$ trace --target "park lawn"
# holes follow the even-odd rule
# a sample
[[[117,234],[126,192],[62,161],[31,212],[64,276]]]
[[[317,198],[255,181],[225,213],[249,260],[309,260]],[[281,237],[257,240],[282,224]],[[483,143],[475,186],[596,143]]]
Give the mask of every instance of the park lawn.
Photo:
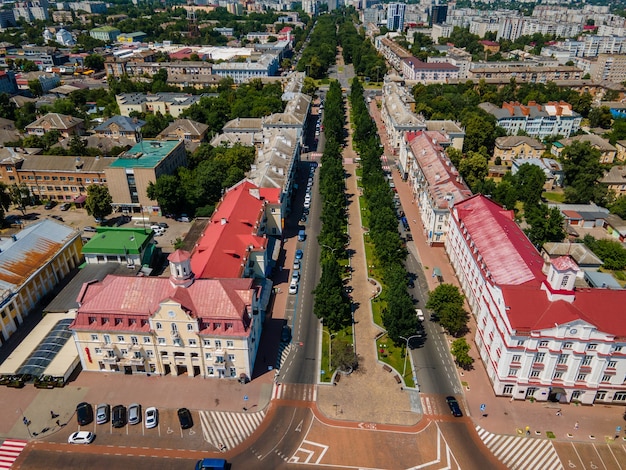
[[[364,197],[365,196],[359,196],[359,204],[361,215],[361,226],[367,229],[369,226],[369,222],[370,212],[368,208],[367,203]]]
[[[334,370],[330,366],[329,361],[331,350],[329,350],[329,341],[330,335],[327,327],[324,327],[322,337],[322,346],[321,369],[320,374],[321,382],[330,383]],[[353,334],[352,325],[348,325],[341,330],[333,334],[333,342],[341,341],[353,345]]]
[[[393,368],[401,375],[403,371],[405,362],[404,345],[396,346],[393,343],[386,334],[377,339],[377,347],[378,359],[382,362],[389,364]],[[410,358],[406,357],[406,370],[404,380],[407,387],[414,387],[414,383],[411,369]]]

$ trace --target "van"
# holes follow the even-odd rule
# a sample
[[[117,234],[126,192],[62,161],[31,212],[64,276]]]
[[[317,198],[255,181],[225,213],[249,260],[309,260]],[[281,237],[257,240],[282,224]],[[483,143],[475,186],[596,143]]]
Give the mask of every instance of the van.
[[[304,241],[306,239],[306,235],[305,230],[300,230],[298,233],[298,241]]]

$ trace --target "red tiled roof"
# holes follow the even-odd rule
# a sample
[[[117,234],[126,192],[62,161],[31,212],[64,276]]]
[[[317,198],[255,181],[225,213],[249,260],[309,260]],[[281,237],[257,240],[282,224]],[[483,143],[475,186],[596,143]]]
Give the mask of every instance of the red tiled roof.
[[[256,235],[260,221],[263,216],[264,207],[265,203],[277,203],[278,192],[261,190],[248,180],[244,180],[228,190],[217,208],[192,254],[191,263],[192,270],[197,278],[212,278],[216,277],[229,278],[241,277],[246,258],[248,258],[250,247],[252,251],[261,251],[266,249],[267,239],[263,236]],[[252,195],[255,191],[259,192],[259,198]]]
[[[141,320],[147,320],[160,308],[160,304],[168,300],[176,301],[194,318],[205,324],[221,322],[224,329],[220,334],[240,336],[248,334],[249,317],[246,312],[250,312],[252,301],[252,279],[197,279],[187,288],[173,286],[168,278],[156,277],[133,277],[108,275],[103,281],[84,285],[78,299],[80,305],[76,318],[70,327],[83,330],[140,331],[149,331],[149,324],[142,324]],[[234,327],[226,330],[224,322],[232,323]],[[204,333],[215,333],[210,325]],[[96,317],[96,322],[90,323],[89,317]],[[121,318],[122,322],[116,325],[115,318]],[[101,323],[103,318],[109,319],[106,324]],[[134,324],[129,323],[131,318],[135,320]]]
[[[573,219],[582,220],[583,218],[578,212],[571,210],[563,210],[562,212],[565,217],[569,219]]]
[[[486,268],[491,274],[495,283],[501,285],[516,285],[531,282],[537,286],[545,277],[542,272],[543,259],[526,236],[514,221],[513,211],[506,210],[483,195],[477,195],[455,205],[458,220],[464,224],[484,261]]]
[[[582,320],[597,327],[600,331],[614,335],[619,338],[626,338],[626,317],[615,314],[616,305],[623,305],[626,301],[626,290],[596,289],[582,289],[576,291],[574,302],[570,303],[564,300],[550,301],[545,291],[533,285],[522,285],[520,286],[503,286],[502,290],[509,321],[514,330],[531,331],[552,328],[556,324],[562,324],[578,320]]]

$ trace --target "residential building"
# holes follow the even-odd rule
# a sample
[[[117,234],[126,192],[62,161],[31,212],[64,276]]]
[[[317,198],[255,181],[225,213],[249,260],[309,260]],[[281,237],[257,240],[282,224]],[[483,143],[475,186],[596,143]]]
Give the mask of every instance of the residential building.
[[[14,94],[18,92],[18,88],[14,71],[6,70],[8,71],[0,71],[0,93],[6,93],[10,95]]]
[[[125,33],[121,33],[117,36],[116,41],[120,43],[132,43],[137,42],[141,43],[146,39],[147,35],[146,33],[139,31],[140,32]]]
[[[116,101],[119,107],[121,115],[128,117],[132,111],[143,113],[154,113],[159,112],[164,115],[169,114],[176,118],[185,110],[194,104],[198,103],[204,95],[195,95],[180,93],[163,92],[154,94],[132,93],[125,93],[120,95],[116,95]]]
[[[501,108],[487,102],[479,104],[479,107],[496,118],[498,126],[502,127],[510,135],[515,135],[521,130],[525,131],[529,136],[541,139],[554,135],[562,135],[568,137],[579,130],[582,117],[572,109],[571,104],[563,102],[549,102],[543,105],[530,101],[526,106],[516,102],[504,102]]]
[[[17,23],[14,12],[13,10],[0,10],[0,30],[4,30],[4,29],[17,26]]]
[[[545,173],[545,178],[544,189],[548,191],[552,190],[558,187],[562,187],[564,180],[564,172],[561,163],[553,159],[547,158],[528,157],[524,158],[517,158],[512,162],[511,173],[515,175],[523,164],[528,164],[539,167]]]
[[[228,189],[222,198],[192,253],[191,268],[196,278],[238,278],[243,277],[264,279],[270,275],[275,261],[274,254],[280,246],[279,238],[282,233],[283,222],[280,209],[280,188],[260,188],[248,180],[243,180],[234,186]]]
[[[235,62],[224,62],[213,64],[212,70],[215,75],[232,78],[237,84],[246,82],[253,79],[258,78],[276,76],[279,68],[279,55],[275,54],[263,54],[257,61]]]
[[[570,257],[581,269],[577,274],[579,278],[584,278],[584,271],[590,270],[593,271],[598,271],[603,264],[602,260],[595,255],[584,243],[558,242],[547,242],[542,245],[541,254],[545,262],[549,263],[552,260],[564,256]]]
[[[600,183],[604,185],[617,196],[626,195],[626,166],[612,166],[605,174],[600,180]]]
[[[191,270],[190,253],[178,250],[168,256],[170,277],[129,277],[109,275],[101,281],[85,284],[78,298],[79,305],[76,317],[71,326],[83,369],[88,371],[117,372],[127,374],[148,374],[214,378],[249,379],[252,375],[261,334],[263,310],[260,289],[254,286],[252,279],[195,279]]]
[[[28,155],[24,153],[18,153],[14,150],[11,155],[0,160],[0,180],[12,184],[25,184],[30,190],[33,196],[39,200],[51,200],[69,202],[75,202],[86,199],[86,188],[92,184],[106,184],[105,170],[115,160],[108,158],[81,156],[79,157],[51,155]]]
[[[615,146],[611,145],[609,141],[595,134],[586,134],[582,135],[579,135],[556,142],[552,144],[551,152],[555,157],[562,158],[563,150],[574,142],[587,142],[594,148],[601,152],[600,159],[600,163],[607,164],[612,164],[617,155],[617,149]]]
[[[560,257],[547,264],[515,222],[513,211],[507,211],[483,195],[477,195],[453,206],[449,229],[445,244],[447,253],[476,321],[475,342],[496,396],[543,401],[625,404],[626,400],[626,387],[623,382],[626,371],[626,357],[622,352],[626,347],[626,322],[616,321],[615,312],[626,300],[626,291],[601,288],[574,289],[580,267],[569,257]]]
[[[91,1],[80,1],[67,4],[70,10],[79,11],[83,11],[87,13],[98,14],[102,14],[106,13],[107,9],[107,5],[105,2]]]
[[[625,161],[626,159],[626,140],[620,140],[615,143],[616,151],[616,159],[621,162]]]
[[[31,224],[13,235],[2,237],[0,243],[0,345],[4,344],[23,322],[25,317],[31,313],[37,304],[57,286],[75,268],[81,263],[81,248],[82,244],[80,231],[71,228],[52,219],[42,219]]]
[[[313,17],[318,15],[319,13],[319,1],[317,0],[303,0],[302,4],[302,8],[305,13]]]
[[[523,136],[511,135],[513,136],[500,137],[496,138],[493,157],[493,160],[500,159],[501,164],[507,167],[511,167],[513,160],[519,158],[541,158],[543,154],[546,150],[546,146],[538,140],[527,136]]]
[[[524,62],[516,63],[511,62],[503,66],[498,64],[486,63],[477,63],[471,66],[468,72],[468,78],[472,80],[478,81],[482,79],[496,79],[508,82],[513,78],[519,83],[541,83],[545,84],[550,81],[567,80],[580,80],[584,75],[584,71],[575,66],[559,65],[560,64],[542,66],[529,64]]]
[[[592,63],[590,73],[592,80],[597,81],[606,80],[617,83],[623,83],[626,79],[626,54],[599,54],[596,61]]]
[[[426,84],[441,83],[448,83],[449,80],[459,78],[459,68],[452,64],[447,62],[423,62],[414,57],[406,58],[401,61],[401,72],[403,77],[408,81],[415,81]]]
[[[25,20],[26,22],[31,23],[36,20],[46,21],[49,18],[48,13],[48,0],[29,0],[31,1],[20,2],[16,3],[13,9],[13,13],[16,20],[21,18]]]
[[[15,77],[16,83],[19,91],[23,91],[30,90],[29,82],[34,81],[39,81],[41,85],[42,93],[47,94],[53,89],[59,86],[62,78],[56,73],[48,73],[41,71],[34,71],[32,72],[18,72]],[[38,102],[42,102],[42,98],[38,98]]]
[[[383,56],[397,71],[401,72],[403,59],[405,59],[413,57],[411,53],[405,49],[388,37],[384,36],[378,36],[375,40],[375,47]]]
[[[195,148],[206,139],[209,126],[189,119],[178,119],[174,121],[159,134],[156,138],[162,140],[180,140],[184,142],[187,149],[191,150]]]
[[[148,184],[156,182],[157,177],[166,174],[172,174],[181,166],[186,166],[187,158],[183,142],[173,141],[143,140],[124,153],[107,167],[105,171],[109,189],[113,202],[113,207],[124,212],[146,212],[159,213],[160,209],[157,201],[150,200],[147,195]]]
[[[388,3],[387,6],[387,29],[391,31],[403,31],[404,27],[404,19],[406,4],[402,3]]]
[[[53,129],[59,131],[62,137],[67,138],[76,135],[82,135],[84,132],[84,120],[73,116],[56,113],[48,113],[25,127],[27,134],[30,135],[42,136]]]
[[[110,26],[103,26],[94,28],[89,31],[89,35],[94,38],[102,41],[109,42],[116,42],[117,38],[121,33],[120,29]]]
[[[383,86],[382,95],[381,117],[388,137],[390,146],[397,152],[400,146],[406,132],[414,131],[425,130],[426,126],[424,116],[417,116],[411,111],[414,104],[414,98],[402,87],[398,83],[392,82],[386,82]]]
[[[129,268],[140,268],[144,266],[151,266],[158,251],[154,241],[154,233],[152,229],[141,227],[126,228],[120,227],[97,227],[97,231],[82,248],[82,253],[87,263],[92,264],[117,263],[124,264]]]
[[[456,168],[451,163],[439,141],[432,136],[433,132],[408,132],[403,140],[403,147],[400,153],[401,159],[405,160],[406,176],[413,193],[413,197],[419,205],[421,218],[427,242],[431,245],[443,245],[449,225],[450,210],[456,204],[470,197],[472,193],[462,179]]]
[[[432,5],[431,9],[430,22],[431,25],[438,24],[442,24],[446,22],[447,15],[448,9],[448,5]]]
[[[95,133],[97,134],[114,140],[127,139],[137,142],[141,140],[141,129],[144,124],[145,126],[145,121],[125,116],[116,115],[108,119],[94,128]]]

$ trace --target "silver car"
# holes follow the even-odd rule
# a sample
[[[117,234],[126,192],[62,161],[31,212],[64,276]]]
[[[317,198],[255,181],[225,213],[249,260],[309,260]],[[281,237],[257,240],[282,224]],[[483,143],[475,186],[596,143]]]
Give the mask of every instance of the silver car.
[[[134,425],[138,424],[141,420],[141,405],[134,403],[135,404],[131,404],[128,408],[128,422],[129,424]]]
[[[96,410],[96,423],[99,424],[104,424],[108,422],[110,418],[110,405],[106,404],[98,404]]]

